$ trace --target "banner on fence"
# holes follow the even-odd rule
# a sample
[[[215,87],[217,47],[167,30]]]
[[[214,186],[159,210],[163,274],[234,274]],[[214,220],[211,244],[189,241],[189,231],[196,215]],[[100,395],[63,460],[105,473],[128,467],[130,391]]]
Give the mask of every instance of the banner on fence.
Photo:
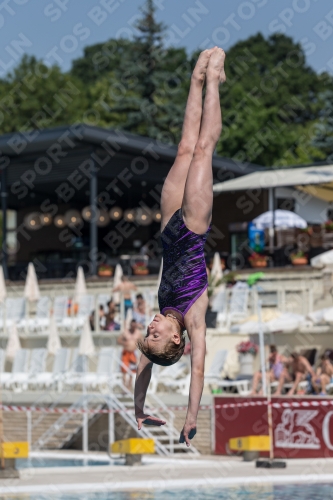
[[[273,398],[272,403],[274,455],[277,458],[308,458],[333,457],[333,399],[298,398]],[[230,398],[224,397],[216,397],[214,401],[215,435],[215,453],[220,454],[230,454],[228,443],[230,438],[240,437],[252,435],[263,435],[268,434],[267,404],[263,398],[241,398],[233,400],[235,404],[230,404]]]

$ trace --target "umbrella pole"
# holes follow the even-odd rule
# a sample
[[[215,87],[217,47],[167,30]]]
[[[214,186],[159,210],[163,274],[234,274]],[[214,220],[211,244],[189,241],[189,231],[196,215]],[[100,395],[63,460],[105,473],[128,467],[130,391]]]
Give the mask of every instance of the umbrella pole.
[[[87,397],[86,378],[85,376],[87,369],[88,360],[86,355],[84,355],[83,360],[84,365],[83,374],[83,385],[82,385],[84,401],[83,406],[83,415],[82,438],[82,450],[85,454],[88,453],[88,446],[89,448],[88,439],[88,412]]]
[[[269,439],[270,445],[270,460],[273,461],[274,459],[274,445],[273,438],[274,440],[273,431],[273,422],[272,413],[271,394],[271,390],[270,383],[268,383],[267,402],[268,422]]]
[[[267,389],[266,368],[265,354],[264,337],[263,328],[261,314],[261,304],[262,306],[261,300],[258,299],[257,304],[258,319],[259,325],[259,337],[260,353],[261,369],[262,377],[262,381],[263,395],[267,397]]]
[[[270,379],[267,383],[266,373],[270,373],[268,369],[266,371],[266,364],[264,348],[264,335],[262,326],[261,313],[261,302],[259,299],[258,304],[259,335],[260,345],[261,360],[262,374],[262,382],[263,392],[264,396],[267,396],[267,413],[268,423],[269,447],[269,460],[265,459],[258,459],[256,462],[256,467],[263,468],[286,468],[286,462],[274,460],[274,437],[273,428],[272,405],[271,394]]]
[[[0,378],[0,453],[1,461],[0,465],[2,470],[6,469],[5,468],[4,449],[3,450],[4,436],[4,430],[3,417],[2,398],[2,382]],[[1,378],[1,374],[0,372],[0,376]]]

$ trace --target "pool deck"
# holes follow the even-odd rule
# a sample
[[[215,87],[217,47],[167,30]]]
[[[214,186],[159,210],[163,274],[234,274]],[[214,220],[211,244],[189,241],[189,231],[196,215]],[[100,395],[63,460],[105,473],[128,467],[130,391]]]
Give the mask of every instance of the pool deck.
[[[238,457],[202,456],[194,459],[184,458],[168,458],[150,457],[145,459],[143,465],[131,467],[121,465],[78,467],[64,467],[24,469],[20,471],[20,479],[14,479],[0,480],[0,495],[31,494],[39,494],[47,492],[51,495],[64,492],[75,493],[90,491],[98,492],[161,489],[176,489],[206,487],[225,487],[253,485],[258,486],[267,484],[308,483],[322,482],[333,483],[333,459],[306,459],[287,460],[287,469],[256,469],[254,462],[244,462]],[[52,458],[84,458],[82,453],[66,452],[52,453]],[[89,453],[89,458],[105,458],[105,454]],[[50,458],[51,454],[45,454],[44,457]]]

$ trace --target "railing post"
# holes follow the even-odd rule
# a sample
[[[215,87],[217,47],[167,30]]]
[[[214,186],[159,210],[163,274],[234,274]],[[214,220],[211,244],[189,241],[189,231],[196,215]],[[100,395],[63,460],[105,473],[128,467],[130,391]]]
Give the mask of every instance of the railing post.
[[[114,415],[113,406],[109,398],[108,405],[109,412],[108,416],[109,434],[108,444],[109,448],[108,452],[111,454],[111,446],[114,442],[115,441],[114,426]]]
[[[32,414],[30,410],[29,409],[26,413],[27,419],[27,440],[29,448],[29,452],[30,452],[32,443]]]
[[[120,292],[120,319],[121,331],[123,332],[125,328],[125,307],[123,294],[124,293]]]
[[[88,451],[88,416],[87,407],[85,406],[83,410],[83,416],[82,435],[82,451],[85,453],[89,452]]]
[[[174,419],[174,415],[172,411],[170,422],[169,431],[169,438],[170,450],[170,454],[173,454],[174,452],[174,442],[173,437]]]

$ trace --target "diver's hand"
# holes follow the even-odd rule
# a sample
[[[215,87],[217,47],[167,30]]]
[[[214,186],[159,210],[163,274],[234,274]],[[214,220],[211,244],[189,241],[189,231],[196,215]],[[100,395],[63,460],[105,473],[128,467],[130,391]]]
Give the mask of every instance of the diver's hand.
[[[141,430],[142,426],[142,424],[149,425],[157,426],[161,426],[166,424],[166,421],[160,419],[156,417],[151,416],[146,414],[142,414],[142,415],[136,417],[136,418],[138,425],[138,430]]]
[[[182,431],[181,432],[179,440],[179,443],[185,443],[188,448],[191,445],[190,440],[193,439],[196,433],[196,421],[192,421],[188,422],[186,421]]]

